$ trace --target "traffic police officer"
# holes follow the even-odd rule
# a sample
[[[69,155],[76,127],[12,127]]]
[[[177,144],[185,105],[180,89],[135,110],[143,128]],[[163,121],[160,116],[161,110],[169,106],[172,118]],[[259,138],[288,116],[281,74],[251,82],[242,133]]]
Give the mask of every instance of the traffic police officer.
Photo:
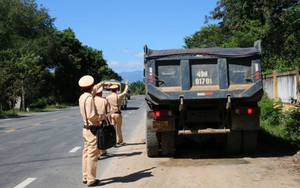
[[[108,111],[110,110],[110,106],[108,102],[105,98],[102,98],[102,93],[103,87],[100,87],[96,92],[96,94],[94,98],[95,106],[98,114],[103,114],[107,115]],[[100,156],[104,156],[107,155],[107,151],[105,150],[100,150]]]
[[[94,101],[93,96],[96,92],[103,84],[103,81],[93,87],[94,81],[93,77],[89,75],[84,75],[86,76],[81,77],[78,83],[84,92],[79,99],[79,103],[80,111],[84,125],[83,132],[82,131],[84,144],[82,159],[82,167],[83,183],[89,186],[96,186],[100,185],[100,180],[96,179],[97,163],[98,159],[99,151],[97,147],[97,140],[96,136],[91,133],[90,128],[91,125],[100,126],[100,121],[106,119],[106,115],[99,115],[96,110]]]
[[[117,94],[118,85],[113,85],[109,87],[112,93],[108,96],[106,98],[108,101],[110,105],[110,111],[109,111],[111,115],[111,124],[115,126],[116,127],[117,137],[117,145],[119,145],[123,143],[122,126],[122,120],[121,107],[121,103],[124,97],[126,97],[126,95],[128,91],[128,82],[126,79],[125,83],[125,87],[124,91],[120,94]]]

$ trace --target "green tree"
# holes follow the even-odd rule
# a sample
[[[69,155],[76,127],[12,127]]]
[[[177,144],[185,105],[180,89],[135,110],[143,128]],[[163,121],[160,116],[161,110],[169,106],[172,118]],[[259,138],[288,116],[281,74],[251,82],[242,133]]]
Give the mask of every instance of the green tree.
[[[245,47],[252,46],[255,41],[259,39],[263,41],[263,68],[266,70],[271,70],[275,69],[279,70],[294,69],[295,67],[300,65],[299,55],[300,41],[300,34],[299,30],[300,20],[300,0],[289,0],[275,1],[257,0],[253,1],[245,0],[219,0],[216,7],[207,18],[207,23],[211,20],[219,20],[218,24],[203,27],[193,35],[185,38],[185,47],[189,48],[194,47]]]
[[[58,41],[59,45],[57,58],[56,63],[54,67],[55,71],[55,83],[56,93],[55,95],[58,102],[70,103],[72,104],[77,103],[80,93],[80,89],[78,85],[78,80],[84,75],[88,74],[94,77],[95,83],[108,78],[120,80],[121,78],[118,74],[108,67],[105,59],[103,59],[102,51],[97,50],[87,46],[83,46],[80,41],[76,38],[75,34],[70,28],[58,33]]]
[[[110,68],[107,66],[103,66],[99,68],[97,73],[98,73],[99,78],[101,78],[98,80],[109,80],[113,79],[121,81],[122,79],[122,77],[115,72]]]
[[[129,87],[130,87],[131,96],[132,95],[145,95],[145,84],[141,81],[136,81],[132,83],[131,83]]]
[[[211,47],[222,46],[223,44],[224,35],[223,35],[220,27],[216,25],[209,25],[211,26],[203,27],[200,29],[201,30],[196,32],[191,36],[185,37],[185,48],[202,48]]]
[[[25,94],[25,102],[26,106],[41,106],[56,101],[56,102],[73,104],[77,102],[80,92],[78,85],[78,81],[81,76],[88,74],[93,76],[96,82],[100,81],[105,78],[113,78],[121,80],[120,76],[108,67],[106,60],[104,59],[101,51],[82,45],[80,41],[76,38],[75,34],[70,28],[63,31],[57,31],[53,24],[55,19],[51,18],[48,14],[47,9],[37,6],[34,0],[0,0],[0,88],[0,110],[12,108],[17,98]]]
[[[0,0],[0,56],[0,72],[2,93],[5,93],[2,96],[1,104],[7,107],[7,101],[11,101],[12,105],[18,96],[25,92],[28,104],[33,100],[45,94],[46,87],[46,83],[44,79],[48,77],[49,72],[47,70],[46,58],[47,50],[40,50],[45,46],[51,47],[49,40],[55,30],[53,26],[53,19],[51,19],[44,8],[39,9],[33,0]]]

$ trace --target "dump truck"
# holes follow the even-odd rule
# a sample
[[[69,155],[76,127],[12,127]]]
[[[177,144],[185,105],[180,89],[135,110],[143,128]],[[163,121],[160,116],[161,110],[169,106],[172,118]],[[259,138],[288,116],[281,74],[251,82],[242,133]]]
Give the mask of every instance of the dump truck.
[[[213,139],[222,145],[224,149],[224,153],[233,154],[238,154],[243,153],[247,154],[255,152],[257,143],[257,134],[260,127],[258,102],[261,98],[263,94],[263,88],[261,72],[261,41],[256,41],[253,47],[239,48],[207,48],[152,50],[145,45],[144,50],[144,80],[146,91],[145,99],[147,104],[146,121],[146,144],[148,157],[157,157],[161,156],[170,157],[174,157],[176,146],[183,137],[190,138],[194,141],[201,142],[209,139]]]

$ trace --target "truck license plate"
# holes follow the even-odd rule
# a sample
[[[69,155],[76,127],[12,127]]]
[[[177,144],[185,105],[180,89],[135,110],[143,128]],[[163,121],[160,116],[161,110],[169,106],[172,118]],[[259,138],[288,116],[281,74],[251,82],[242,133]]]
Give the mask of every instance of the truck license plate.
[[[168,121],[154,121],[153,124],[153,128],[159,128],[157,129],[167,128],[168,126]]]

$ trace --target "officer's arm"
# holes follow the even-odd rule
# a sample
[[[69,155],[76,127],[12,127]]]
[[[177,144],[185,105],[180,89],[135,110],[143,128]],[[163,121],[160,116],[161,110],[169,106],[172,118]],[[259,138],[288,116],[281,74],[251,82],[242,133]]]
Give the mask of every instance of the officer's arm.
[[[93,97],[95,96],[97,91],[100,87],[104,85],[104,81],[99,82],[98,84],[94,85],[94,86],[91,93]]]
[[[96,114],[90,118],[89,119],[90,122],[92,122],[92,124],[98,124],[98,122],[102,122],[100,121],[107,119],[106,115],[102,114]]]
[[[123,97],[127,94],[128,90],[128,82],[126,79],[125,83],[125,87],[124,91],[120,94],[118,95],[121,97]]]

